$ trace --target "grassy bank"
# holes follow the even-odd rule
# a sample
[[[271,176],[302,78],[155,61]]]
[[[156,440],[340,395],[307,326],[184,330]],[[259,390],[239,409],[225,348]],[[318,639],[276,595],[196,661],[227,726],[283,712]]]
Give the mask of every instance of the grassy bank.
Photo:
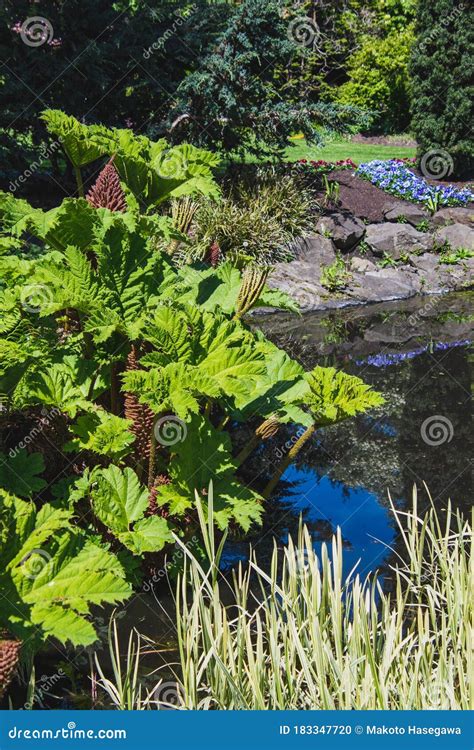
[[[315,160],[322,159],[328,161],[337,161],[350,158],[357,164],[375,159],[386,160],[395,158],[414,157],[416,153],[416,148],[408,146],[375,145],[342,140],[326,142],[323,146],[308,145],[305,140],[295,140],[293,145],[286,150],[286,157],[288,161],[296,161],[302,159]]]

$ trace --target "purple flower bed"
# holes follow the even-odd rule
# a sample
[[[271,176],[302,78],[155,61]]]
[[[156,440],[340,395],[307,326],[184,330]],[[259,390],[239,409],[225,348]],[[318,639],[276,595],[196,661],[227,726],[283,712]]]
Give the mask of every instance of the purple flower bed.
[[[399,160],[391,160],[385,161],[376,160],[359,165],[356,174],[389,193],[404,199],[428,205],[450,206],[463,205],[474,200],[474,193],[466,188],[460,190],[453,186],[434,186],[427,183],[425,179],[416,175]]]

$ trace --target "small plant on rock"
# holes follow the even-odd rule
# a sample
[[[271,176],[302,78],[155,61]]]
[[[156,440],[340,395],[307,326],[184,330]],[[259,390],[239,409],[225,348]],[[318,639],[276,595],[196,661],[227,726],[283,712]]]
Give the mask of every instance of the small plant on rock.
[[[474,257],[474,252],[468,249],[463,248],[459,248],[452,252],[447,251],[442,253],[439,260],[440,264],[449,265],[455,265],[464,260],[467,260]]]
[[[340,184],[336,181],[329,181],[325,173],[323,176],[324,190],[324,196],[323,200],[325,206],[337,206],[339,202],[340,190]]]
[[[320,281],[321,285],[329,291],[332,292],[338,292],[343,290],[347,285],[351,277],[350,273],[347,269],[344,261],[340,255],[337,255],[335,261],[330,265],[323,267],[321,272]]]
[[[430,228],[430,223],[428,219],[422,219],[416,226],[417,231],[424,232],[428,232]]]

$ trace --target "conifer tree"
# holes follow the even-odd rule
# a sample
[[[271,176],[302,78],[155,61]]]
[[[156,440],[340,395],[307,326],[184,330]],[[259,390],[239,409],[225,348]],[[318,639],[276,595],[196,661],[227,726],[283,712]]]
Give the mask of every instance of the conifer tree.
[[[217,39],[214,49],[202,59],[199,68],[185,78],[177,91],[177,105],[172,114],[176,127],[176,136],[199,144],[231,151],[249,150],[261,154],[267,152],[276,153],[288,145],[288,138],[292,133],[300,132],[310,139],[315,138],[314,123],[318,122],[336,130],[343,130],[347,121],[358,115],[354,108],[339,105],[311,103],[304,96],[297,102],[284,89],[281,72],[288,67],[294,57],[301,54],[301,47],[310,41],[312,30],[309,20],[303,17],[302,33],[310,36],[301,43],[286,3],[281,0],[245,0],[236,5],[225,30]]]
[[[417,40],[414,48],[411,65],[412,81],[412,130],[418,142],[420,159],[430,151],[446,151],[438,163],[438,177],[447,177],[452,172],[459,175],[468,174],[474,167],[474,141],[472,133],[474,115],[474,5],[463,0],[420,0],[417,13],[416,30]]]

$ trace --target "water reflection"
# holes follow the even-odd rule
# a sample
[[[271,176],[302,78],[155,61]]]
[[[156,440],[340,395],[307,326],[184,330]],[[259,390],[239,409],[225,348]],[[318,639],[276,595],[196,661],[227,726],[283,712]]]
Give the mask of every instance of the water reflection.
[[[285,347],[309,369],[318,364],[332,364],[360,377],[384,394],[387,403],[374,413],[320,431],[284,475],[279,497],[270,503],[263,527],[251,541],[262,560],[269,559],[274,539],[283,544],[290,534],[296,535],[300,513],[311,530],[316,551],[340,525],[345,545],[347,565],[351,566],[360,558],[359,570],[367,572],[383,563],[390,553],[384,545],[394,544],[396,537],[393,518],[389,510],[388,491],[399,508],[410,504],[413,484],[420,489],[420,509],[430,503],[422,485],[426,482],[438,507],[445,507],[448,498],[465,511],[473,505],[471,407],[472,358],[469,343],[473,338],[472,293],[439,297],[435,303],[424,298],[359,309],[306,316],[302,319],[279,315],[263,322],[264,331],[278,344]],[[248,475],[270,476],[279,446],[292,436],[290,429],[277,436],[264,453],[255,457]],[[228,566],[246,555],[246,544],[228,543],[224,564]]]
[[[395,533],[389,514],[376,495],[364,489],[353,489],[342,483],[331,481],[328,476],[321,476],[313,470],[307,471],[291,468],[288,478],[298,484],[298,493],[289,501],[283,503],[283,508],[298,516],[302,514],[306,524],[312,529],[313,546],[316,552],[320,554],[322,542],[330,542],[334,529],[340,526],[343,540],[345,570],[347,574],[359,562],[357,570],[363,575],[378,566],[388,553],[388,545],[393,543]],[[287,541],[287,535],[283,535],[283,542]]]

